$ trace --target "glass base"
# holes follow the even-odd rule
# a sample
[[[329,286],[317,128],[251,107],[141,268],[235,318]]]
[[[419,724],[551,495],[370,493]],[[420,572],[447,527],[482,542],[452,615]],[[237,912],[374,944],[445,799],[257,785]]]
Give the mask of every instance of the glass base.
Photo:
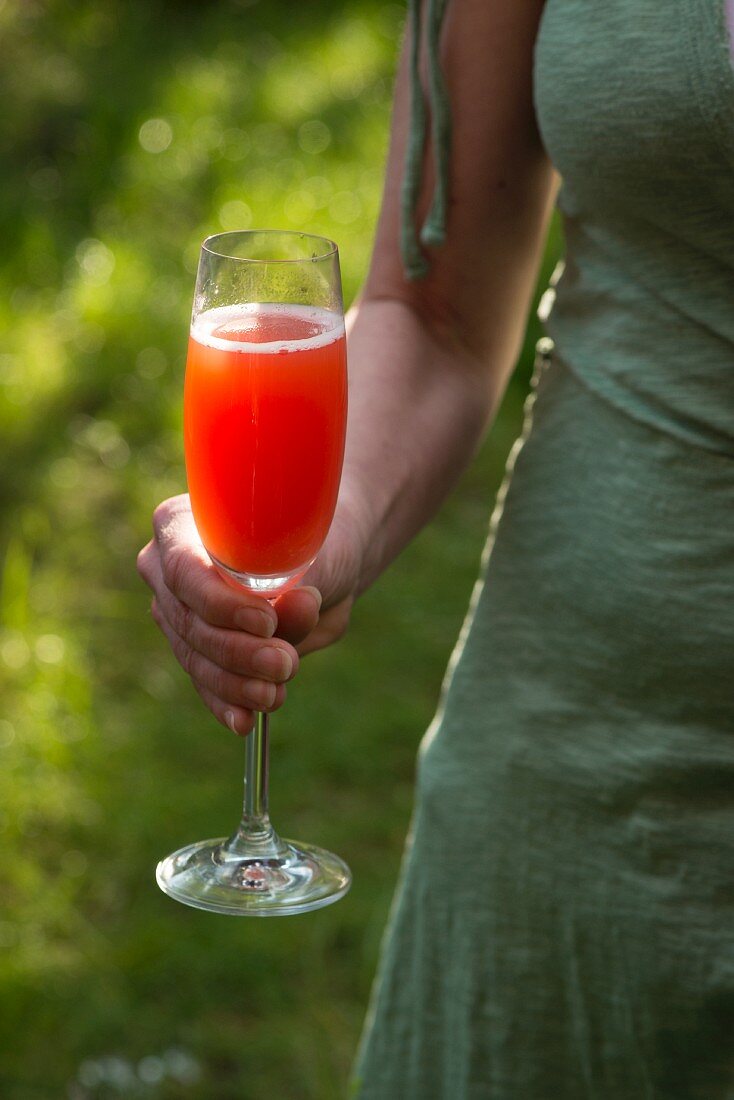
[[[314,559],[290,573],[263,575],[251,574],[231,568],[210,554],[213,563],[224,578],[236,582],[237,587],[242,587],[251,592],[272,599],[280,595],[295,585],[308,569]]]
[[[173,899],[196,908],[232,915],[253,916],[289,915],[317,909],[335,902],[347,892],[351,884],[351,871],[339,857],[321,848],[288,840],[279,841],[278,857],[244,857],[227,850],[228,841],[222,838],[191,844],[170,855],[158,864],[156,878],[159,887]]]

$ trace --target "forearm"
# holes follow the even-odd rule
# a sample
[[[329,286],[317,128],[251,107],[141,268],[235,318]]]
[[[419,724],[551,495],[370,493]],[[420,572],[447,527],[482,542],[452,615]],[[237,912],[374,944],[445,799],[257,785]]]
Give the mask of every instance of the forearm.
[[[370,585],[415,534],[430,520],[473,456],[502,393],[512,363],[501,362],[491,371],[466,349],[443,346],[412,308],[401,300],[367,300],[360,301],[348,317],[350,381],[349,427],[339,511],[359,528],[363,550],[363,562],[359,580],[359,591]]]

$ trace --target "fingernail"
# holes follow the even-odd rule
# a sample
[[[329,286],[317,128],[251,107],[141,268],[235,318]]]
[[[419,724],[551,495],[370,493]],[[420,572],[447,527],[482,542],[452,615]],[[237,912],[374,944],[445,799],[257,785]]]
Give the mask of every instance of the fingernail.
[[[293,670],[293,663],[289,654],[285,651],[274,646],[269,646],[260,648],[253,657],[253,666],[254,670],[271,679],[284,680],[290,676]]]
[[[317,602],[318,609],[320,609],[322,602],[322,595],[320,591],[315,587],[311,586],[303,586],[303,591],[307,591],[312,593]]]
[[[244,694],[246,699],[250,700],[253,698],[252,687],[255,687],[255,697],[259,696],[261,705],[265,707],[272,707],[275,701],[277,689],[276,685],[271,682],[255,681],[244,685]]]
[[[234,620],[237,627],[249,633],[266,638],[272,637],[276,629],[276,625],[271,616],[264,612],[254,608],[245,608],[235,611]]]
[[[235,716],[233,710],[227,710],[225,713],[225,719],[228,726],[234,734],[238,734],[235,722]]]

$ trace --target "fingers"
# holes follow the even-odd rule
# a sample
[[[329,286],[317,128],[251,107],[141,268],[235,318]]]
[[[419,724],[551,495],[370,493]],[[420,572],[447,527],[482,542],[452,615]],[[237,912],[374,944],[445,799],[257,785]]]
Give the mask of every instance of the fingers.
[[[184,604],[211,625],[246,631],[261,637],[271,637],[276,629],[277,617],[267,601],[226,582],[208,557],[196,530],[187,495],[164,501],[154,512],[154,538],[138,555],[138,571],[157,595],[162,584]]]
[[[226,671],[242,676],[282,682],[292,678],[298,668],[298,656],[294,648],[284,640],[271,638],[277,620],[274,612],[263,599],[253,596],[252,603],[263,606],[266,615],[260,615],[260,607],[246,607],[246,620],[252,622],[249,631],[244,626],[234,629],[218,626],[195,609],[206,601],[193,597],[191,605],[179,598],[166,582],[162,557],[157,541],[148,544],[139,556],[139,567],[141,574],[154,592],[154,617],[163,630],[163,623],[191,650],[203,656]],[[224,588],[224,601],[231,599],[229,587],[214,570],[210,586]],[[234,591],[235,599],[240,600],[247,594]],[[210,568],[205,561],[204,568]]]
[[[212,626],[174,596],[164,585],[156,590],[155,601],[158,613],[180,639],[192,650],[200,654],[226,671],[240,676],[257,677],[276,682],[284,682],[291,679],[297,671],[299,662],[297,651],[287,642],[279,638],[268,639],[251,635],[241,630],[233,630]]]
[[[295,648],[286,640],[273,637],[278,616],[266,601],[228,584],[211,563],[199,539],[191,515],[188,497],[182,496],[166,501],[155,510],[153,539],[138,555],[138,570],[153,592],[152,614],[182,667],[190,676],[198,693],[218,720],[239,734],[246,734],[252,726],[254,710],[273,711],[283,704],[286,693],[285,683],[294,676],[300,662]],[[316,602],[314,595],[306,598],[305,619]],[[294,613],[296,622],[304,620],[304,611]]]
[[[250,710],[241,708],[224,703],[205,688],[200,685],[195,684],[196,690],[204,703],[220,723],[239,736],[245,737],[253,729],[255,718],[254,713]]]
[[[286,695],[284,683],[286,666],[275,662],[264,662],[269,669],[254,675],[239,675],[228,671],[191,646],[189,642],[178,634],[161,610],[160,604],[154,599],[152,607],[153,618],[167,639],[178,661],[191,678],[196,689],[218,719],[237,733],[247,732],[251,724],[246,714],[256,710],[270,712],[283,705]],[[263,647],[273,650],[279,658],[285,651],[275,647]],[[263,667],[256,657],[252,663],[257,670]],[[287,662],[287,666],[293,676],[291,663]],[[235,717],[235,725],[232,724],[232,712]]]

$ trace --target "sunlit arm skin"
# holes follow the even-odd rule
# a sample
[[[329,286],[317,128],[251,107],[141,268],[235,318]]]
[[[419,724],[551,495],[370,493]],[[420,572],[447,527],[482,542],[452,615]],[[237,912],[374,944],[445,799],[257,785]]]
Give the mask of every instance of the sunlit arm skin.
[[[208,707],[219,720],[241,735],[252,727],[253,710],[274,710],[284,702],[285,684],[297,671],[299,656],[332,643],[345,632],[354,598],[371,584],[436,511],[472,457],[503,392],[520,347],[554,190],[554,177],[538,133],[532,101],[532,54],[543,2],[512,3],[507,0],[453,0],[446,20],[443,63],[454,117],[448,233],[446,245],[430,253],[431,273],[415,283],[405,279],[398,247],[398,202],[409,113],[405,53],[399,71],[384,197],[368,279],[348,319],[350,390],[348,441],[339,500],[332,529],[303,586],[284,595],[273,605],[232,588],[214,571],[198,539],[185,495],[162,503],[154,514],[154,538],[139,554],[139,571],[154,592],[152,614]],[[422,209],[428,204],[431,180],[427,163]]]

